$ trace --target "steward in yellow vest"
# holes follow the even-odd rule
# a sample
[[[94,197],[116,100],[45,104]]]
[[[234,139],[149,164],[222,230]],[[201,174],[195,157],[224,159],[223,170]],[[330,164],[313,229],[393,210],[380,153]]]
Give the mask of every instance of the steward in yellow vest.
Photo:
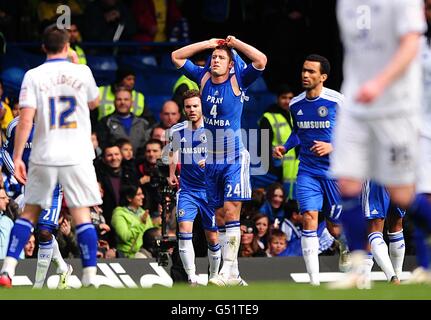
[[[271,161],[270,162],[269,174],[270,173],[276,176],[278,181],[285,184],[290,184],[290,190],[287,190],[287,198],[292,199],[293,195],[293,184],[295,183],[299,165],[298,152],[295,148],[285,154],[282,160],[274,159],[272,156],[272,149],[277,146],[282,144],[287,140],[291,133],[293,128],[292,120],[288,108],[290,100],[293,98],[294,94],[286,85],[281,86],[277,96],[277,103],[270,106],[265,112],[259,122],[260,128],[261,130],[266,129],[269,131],[269,141],[272,143],[267,147]]]

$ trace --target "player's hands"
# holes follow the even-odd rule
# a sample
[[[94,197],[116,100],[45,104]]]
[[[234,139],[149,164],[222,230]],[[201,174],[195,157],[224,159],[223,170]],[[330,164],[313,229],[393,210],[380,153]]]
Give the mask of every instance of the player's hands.
[[[174,176],[169,176],[169,178],[167,178],[167,179],[169,186],[173,188],[173,187],[177,187],[179,184],[179,182],[177,176],[173,175]]]
[[[208,41],[209,49],[213,49],[220,45],[225,44],[225,40],[223,39],[217,38],[213,38],[209,40]]]
[[[229,37],[228,35],[225,41],[227,46],[231,48],[234,48],[236,40],[236,37],[234,36],[229,35]]]
[[[284,146],[276,146],[273,150],[273,157],[277,159],[281,159],[286,152],[286,148],[285,150]]]
[[[146,224],[144,223],[146,223],[149,216],[149,211],[147,208],[144,213],[140,216],[142,223]]]
[[[100,223],[98,227],[100,231],[100,234],[103,235],[110,231],[111,229],[109,225],[104,223]]]
[[[198,164],[200,168],[205,168],[205,159],[203,159],[199,161]]]
[[[317,155],[321,157],[327,155],[333,151],[333,148],[331,143],[329,143],[321,141],[316,141],[315,139],[314,144],[310,149],[310,151],[314,152]]]
[[[384,89],[384,85],[377,79],[373,79],[369,81],[368,81],[362,85],[359,89],[355,98],[357,102],[364,104],[369,104],[373,102],[383,93]]]
[[[15,170],[14,175],[18,182],[24,185],[26,184],[27,179],[27,175],[25,163],[21,160],[23,159],[15,159],[14,162]]]

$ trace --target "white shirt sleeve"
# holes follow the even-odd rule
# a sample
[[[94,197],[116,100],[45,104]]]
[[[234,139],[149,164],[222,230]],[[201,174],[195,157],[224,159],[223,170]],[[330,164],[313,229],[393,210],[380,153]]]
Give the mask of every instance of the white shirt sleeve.
[[[426,27],[423,4],[423,0],[394,0],[394,15],[393,20],[396,21],[396,31],[399,37],[401,37],[411,32],[425,33]]]
[[[88,74],[87,93],[88,101],[94,101],[99,95],[99,90],[96,84],[96,82],[92,73],[89,67],[85,66]]]
[[[36,86],[31,76],[30,72],[27,72],[24,77],[21,87],[19,97],[19,103],[20,107],[26,107],[37,108]]]

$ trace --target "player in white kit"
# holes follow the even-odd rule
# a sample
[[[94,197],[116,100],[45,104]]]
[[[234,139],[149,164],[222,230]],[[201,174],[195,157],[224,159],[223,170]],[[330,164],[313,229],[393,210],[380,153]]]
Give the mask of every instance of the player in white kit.
[[[30,70],[26,73],[21,87],[19,103],[21,109],[20,118],[17,128],[13,158],[15,166],[15,176],[18,181],[26,185],[24,211],[16,221],[11,233],[7,255],[1,268],[0,286],[11,287],[19,255],[30,236],[41,210],[51,206],[51,196],[56,184],[60,183],[63,187],[66,201],[76,225],[76,231],[81,253],[83,268],[82,284],[85,286],[96,285],[96,272],[97,233],[91,221],[89,207],[102,203],[93,165],[94,152],[91,140],[91,130],[89,109],[98,105],[98,89],[90,69],[85,65],[73,64],[67,60],[69,48],[69,36],[67,30],[52,25],[46,28],[43,35],[43,48],[47,55],[45,63],[36,68]],[[22,153],[34,121],[35,125],[33,145],[27,178],[25,165],[22,159]]]
[[[341,217],[352,252],[352,272],[342,281],[332,287],[336,288],[362,286],[363,251],[366,243],[364,219],[360,212],[360,205],[357,200],[363,179],[372,179],[386,187],[394,203],[403,208],[407,208],[416,203],[415,194],[416,168],[419,151],[419,117],[422,90],[420,62],[418,56],[420,37],[425,28],[422,6],[422,0],[340,0],[337,5],[337,13],[342,39],[345,48],[344,67],[344,79],[342,92],[345,96],[345,107],[338,115],[331,166],[333,175],[339,179],[339,184],[343,199],[344,212]],[[422,211],[427,205],[420,199],[418,205]]]

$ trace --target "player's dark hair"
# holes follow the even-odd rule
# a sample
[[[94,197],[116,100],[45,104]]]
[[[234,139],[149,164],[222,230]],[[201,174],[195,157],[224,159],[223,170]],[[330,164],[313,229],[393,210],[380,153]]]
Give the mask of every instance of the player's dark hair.
[[[219,45],[213,50],[223,50],[227,52],[225,53],[227,53],[230,60],[231,62],[233,59],[233,54],[230,48],[225,44],[221,45]]]
[[[147,146],[151,144],[158,144],[160,147],[162,151],[163,149],[163,144],[160,140],[156,139],[150,139],[145,143],[144,150],[146,150]]]
[[[318,62],[320,63],[320,73],[322,74],[326,74],[329,78],[331,68],[328,59],[320,55],[316,54],[311,54],[307,56],[305,60],[307,61]]]
[[[120,189],[120,198],[119,205],[121,206],[125,206],[129,205],[131,199],[132,199],[136,196],[139,186],[131,184],[125,184],[127,185],[123,185]]]
[[[290,199],[286,201],[284,205],[284,213],[285,218],[290,219],[292,218],[293,213],[299,213],[299,209],[298,202],[295,200]]]
[[[266,197],[268,201],[270,201],[274,195],[276,190],[281,189],[283,193],[283,197],[285,196],[285,192],[283,186],[279,183],[275,182],[277,183],[273,183],[268,187]]]
[[[46,53],[53,54],[60,53],[63,49],[65,45],[69,42],[69,32],[65,29],[60,29],[54,24],[45,28],[43,35],[42,42],[45,49]]]
[[[200,94],[199,90],[194,89],[190,89],[190,90],[185,91],[182,96],[183,96],[183,101],[187,99],[195,97],[199,97],[200,99]]]
[[[105,157],[106,150],[109,148],[118,147],[119,149],[119,147],[116,143],[116,141],[108,140],[108,143],[107,144],[103,146],[102,151],[102,157]]]

